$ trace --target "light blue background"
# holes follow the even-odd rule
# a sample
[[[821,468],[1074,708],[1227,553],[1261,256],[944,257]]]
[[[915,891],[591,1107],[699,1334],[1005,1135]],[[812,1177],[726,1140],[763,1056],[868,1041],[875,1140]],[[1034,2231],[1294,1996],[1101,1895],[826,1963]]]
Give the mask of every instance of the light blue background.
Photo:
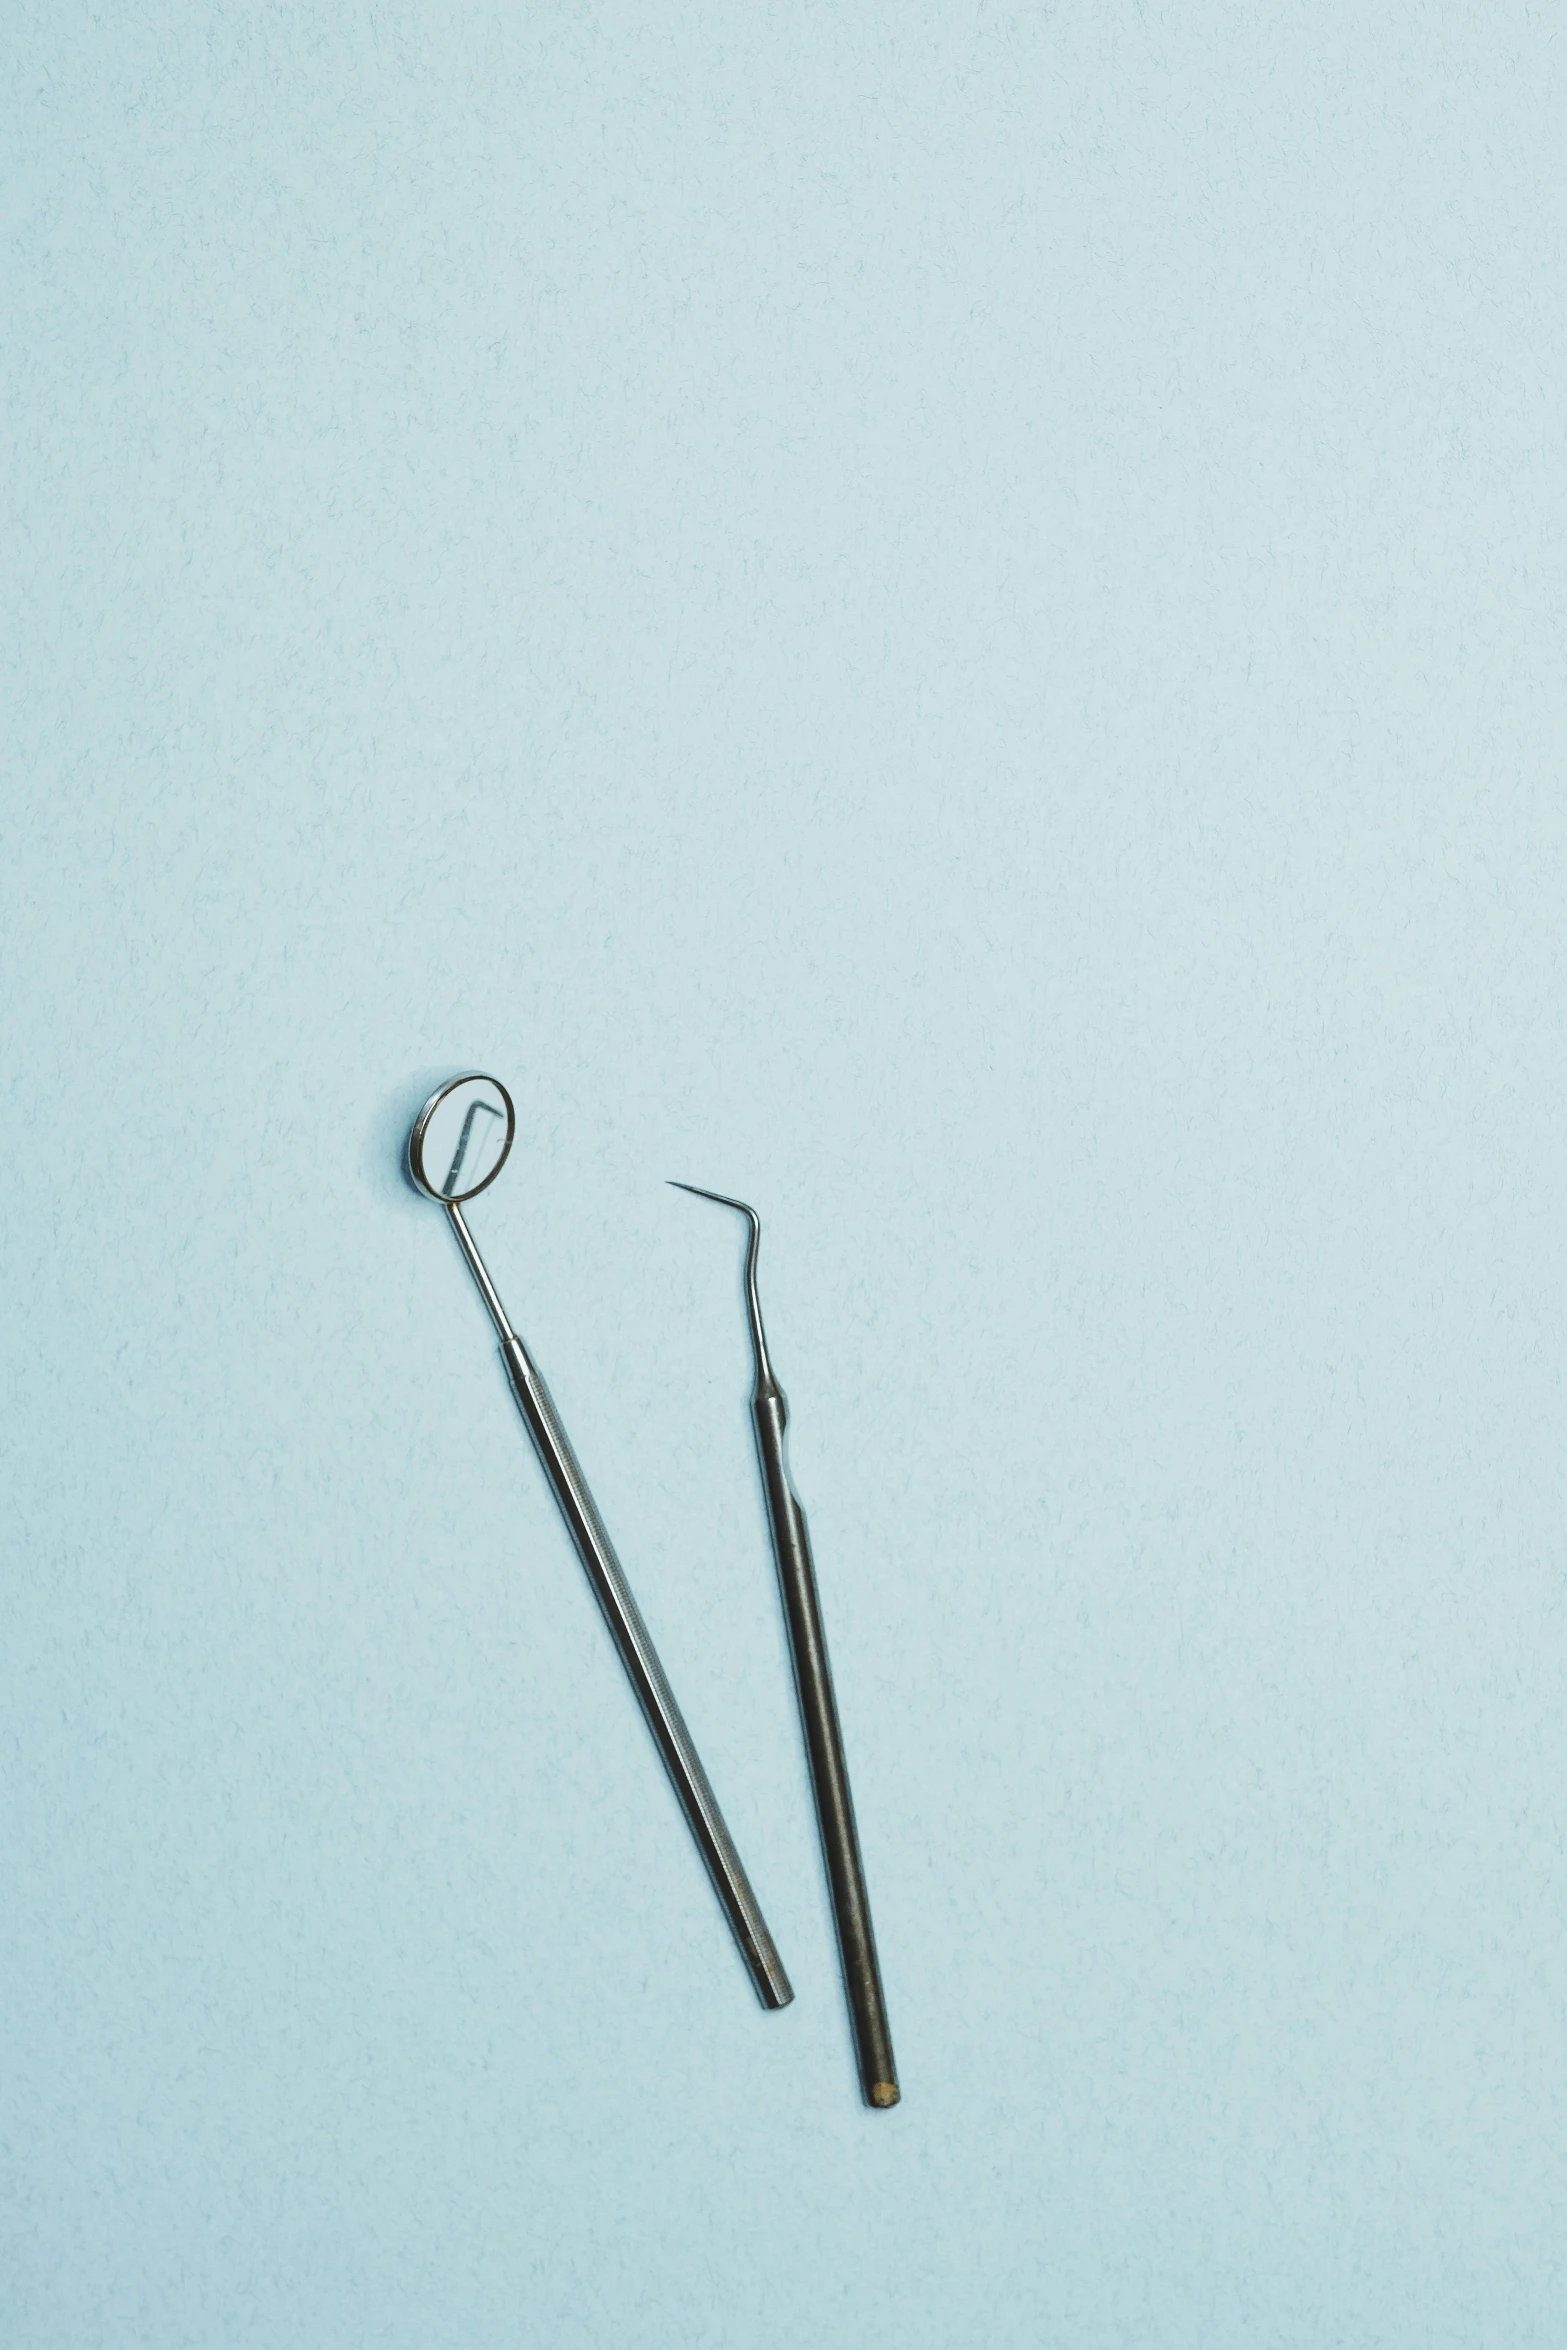
[[[473,2350],[1560,2344],[1567,2310],[1564,1034],[1564,97],[1560,17],[1523,8],[127,7],[7,12],[3,1393],[3,2297],[16,2350]],[[456,1250],[395,1165],[407,1116],[435,1077],[477,1063],[513,1084],[521,1139],[473,1223],[563,1409],[797,1982],[789,2013],[756,2007],[525,1440]],[[906,2095],[890,2118],[858,2106],[749,1438],[736,1231],[663,1178],[736,1189],[764,1210],[764,1292],[822,1575]]]

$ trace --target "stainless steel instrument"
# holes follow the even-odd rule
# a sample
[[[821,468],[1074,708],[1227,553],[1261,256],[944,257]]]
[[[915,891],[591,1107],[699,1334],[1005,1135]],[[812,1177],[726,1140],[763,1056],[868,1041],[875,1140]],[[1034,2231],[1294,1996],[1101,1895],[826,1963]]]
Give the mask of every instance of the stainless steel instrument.
[[[775,1552],[863,2091],[870,2105],[883,2110],[899,2103],[900,2095],[816,1579],[803,1511],[791,1485],[786,1451],[787,1400],[771,1369],[760,1312],[756,1271],[761,1226],[756,1211],[745,1203],[686,1184],[677,1187],[735,1210],[748,1219],[750,1228],[745,1268],[745,1296],[756,1372],[751,1405],[763,1486]]]
[[[408,1170],[417,1188],[443,1206],[499,1337],[503,1360],[519,1407],[763,2005],[779,2010],[793,1999],[790,1983],[657,1654],[541,1373],[511,1326],[461,1209],[496,1179],[509,1152],[515,1132],[515,1112],[509,1092],[494,1078],[471,1074],[449,1080],[423,1105],[406,1145]]]

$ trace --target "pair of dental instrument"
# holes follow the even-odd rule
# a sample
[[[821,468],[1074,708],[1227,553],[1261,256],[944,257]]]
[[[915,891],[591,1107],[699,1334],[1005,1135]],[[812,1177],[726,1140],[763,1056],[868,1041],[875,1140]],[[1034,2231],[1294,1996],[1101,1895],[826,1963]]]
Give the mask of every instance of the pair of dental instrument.
[[[766,2007],[777,2010],[792,2001],[792,1988],[654,1647],[541,1374],[507,1317],[461,1209],[498,1176],[515,1139],[515,1110],[500,1081],[476,1074],[452,1079],[426,1101],[409,1134],[406,1166],[417,1189],[442,1205],[494,1325],[514,1395],[759,1996]],[[790,1484],[786,1452],[787,1402],[771,1371],[755,1282],[760,1220],[746,1204],[684,1184],[676,1186],[744,1213],[750,1226],[744,1282],[755,1366],[752,1414],[864,2095],[872,2108],[887,2109],[900,2099],[805,1517]]]

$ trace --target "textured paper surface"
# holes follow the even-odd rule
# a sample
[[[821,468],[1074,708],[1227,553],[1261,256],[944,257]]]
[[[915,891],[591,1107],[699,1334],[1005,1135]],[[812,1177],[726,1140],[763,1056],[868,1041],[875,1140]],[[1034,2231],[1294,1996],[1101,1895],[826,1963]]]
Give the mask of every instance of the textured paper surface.
[[[1563,2333],[1564,1313],[1563,69],[1556,20],[1525,9],[115,9],[62,4],[7,25],[4,1054],[0,2270],[15,2350],[670,2350],[1556,2345]],[[756,2007],[523,1436],[482,1313],[439,1216],[400,1184],[398,1142],[432,1081],[492,1066],[521,1106],[514,1163],[472,1217],[507,1302],[546,1370],[795,1979],[792,2011]],[[746,1419],[738,1231],[666,1176],[756,1200],[766,1307],[820,1570],[906,2100],[887,2118],[859,2108]]]

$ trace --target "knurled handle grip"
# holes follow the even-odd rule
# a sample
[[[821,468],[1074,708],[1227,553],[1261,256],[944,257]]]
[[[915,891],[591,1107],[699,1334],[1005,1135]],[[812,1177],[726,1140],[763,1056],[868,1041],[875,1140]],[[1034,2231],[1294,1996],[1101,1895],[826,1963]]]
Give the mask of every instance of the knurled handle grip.
[[[789,1480],[786,1445],[787,1403],[775,1384],[753,1396],[752,1411],[812,1781],[862,2085],[869,2104],[882,2109],[898,2103],[900,2094],[816,1580],[804,1514]]]

